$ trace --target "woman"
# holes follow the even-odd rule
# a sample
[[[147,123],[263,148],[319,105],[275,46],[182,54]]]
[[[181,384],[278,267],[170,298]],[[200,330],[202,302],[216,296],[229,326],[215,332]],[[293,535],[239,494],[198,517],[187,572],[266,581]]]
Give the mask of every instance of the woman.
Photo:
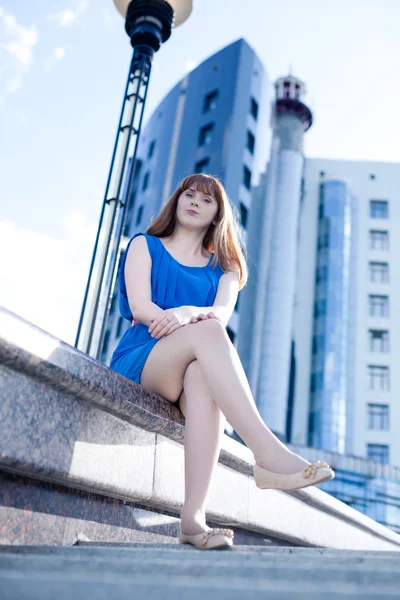
[[[125,332],[113,354],[110,367],[170,402],[178,404],[185,418],[185,499],[181,514],[180,543],[192,543],[196,548],[207,549],[233,545],[233,530],[211,528],[206,525],[205,506],[213,472],[218,460],[226,418],[253,453],[255,459],[254,474],[256,485],[261,488],[297,489],[334,478],[334,471],[324,462],[311,463],[288,449],[270,430],[263,421],[257,409],[240,359],[225,329],[234,309],[238,294],[247,282],[248,271],[239,240],[240,230],[223,186],[217,178],[203,174],[193,174],[182,181],[145,233],[137,233],[130,241],[122,261],[119,273],[121,314],[134,324]]]

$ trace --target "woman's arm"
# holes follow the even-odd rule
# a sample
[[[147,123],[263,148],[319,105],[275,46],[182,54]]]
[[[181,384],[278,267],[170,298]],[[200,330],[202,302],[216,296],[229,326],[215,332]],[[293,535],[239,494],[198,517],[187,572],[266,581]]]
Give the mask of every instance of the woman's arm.
[[[143,236],[138,236],[130,243],[124,269],[125,282],[128,300],[130,309],[135,320],[149,326],[153,320],[164,316],[164,310],[162,309],[151,300],[152,296],[151,289],[151,276],[152,260],[149,251],[146,238]]]
[[[220,278],[213,306],[206,307],[190,306],[182,306],[180,309],[184,315],[190,317],[197,316],[202,313],[214,312],[224,325],[227,326],[233,312],[237,300],[239,289],[239,280],[236,272],[231,271],[223,274]]]

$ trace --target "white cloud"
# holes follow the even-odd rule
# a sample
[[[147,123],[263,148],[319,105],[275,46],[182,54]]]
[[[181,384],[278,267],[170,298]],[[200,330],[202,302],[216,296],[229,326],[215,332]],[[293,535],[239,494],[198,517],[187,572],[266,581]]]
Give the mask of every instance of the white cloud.
[[[16,91],[22,87],[22,77],[18,75],[12,79],[8,82],[6,88],[7,92],[11,93]]]
[[[88,9],[89,5],[89,4],[88,0],[81,0],[78,2],[78,6],[77,10],[79,13],[83,13],[84,12]]]
[[[7,13],[0,6],[0,39],[5,41],[0,44],[0,62],[1,66],[0,73],[0,104],[5,104],[7,94],[14,93],[22,87],[23,79],[31,66],[33,61],[33,50],[38,40],[38,34],[35,24],[28,27],[19,25],[14,15]]]
[[[53,14],[48,16],[46,19],[56,21],[56,24],[60,27],[69,27],[73,25],[81,14],[87,11],[90,3],[86,0],[80,0],[77,4],[75,9],[68,8],[58,13]]]
[[[75,22],[76,18],[76,14],[72,9],[67,9],[62,12],[47,16],[47,20],[55,20],[58,26],[63,27],[69,27]]]
[[[60,47],[54,49],[54,55],[57,60],[60,60],[65,57],[65,49]]]
[[[59,239],[49,235],[19,228],[11,222],[0,222],[0,255],[9,259],[0,262],[0,304],[20,316],[72,345],[74,344],[97,228],[97,224],[88,224],[84,215],[79,211],[74,211],[61,220],[65,234]]]
[[[65,48],[59,47],[54,49],[51,55],[43,64],[43,70],[48,71],[55,66],[56,63],[64,58],[66,54],[66,52]]]

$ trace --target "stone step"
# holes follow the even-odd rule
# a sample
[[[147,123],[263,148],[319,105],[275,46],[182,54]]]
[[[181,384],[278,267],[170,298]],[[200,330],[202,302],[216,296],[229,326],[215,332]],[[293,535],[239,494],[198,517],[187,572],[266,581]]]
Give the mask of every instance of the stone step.
[[[324,560],[343,560],[349,565],[352,561],[376,564],[380,563],[396,567],[400,565],[400,554],[396,551],[374,551],[344,550],[324,548],[289,547],[269,547],[245,545],[246,546],[235,545],[228,550],[221,551],[219,550],[203,552],[198,551],[190,545],[182,545],[177,543],[163,544],[126,543],[122,544],[98,542],[80,542],[73,546],[0,546],[0,559],[2,554],[41,555],[63,556],[102,557],[107,555],[136,560],[149,554],[151,559],[162,559],[179,553],[177,560],[192,560],[192,553],[196,553],[196,560],[208,561],[211,552],[214,560],[223,559],[227,552],[229,552],[229,560],[241,562],[252,561],[259,559],[271,561],[290,560],[293,565],[295,561],[311,560],[320,561],[322,556]]]
[[[264,576],[251,579],[247,576],[227,578],[223,571],[217,579],[206,573],[203,578],[197,578],[189,573],[178,577],[173,571],[167,575],[153,573],[151,577],[126,573],[122,576],[109,571],[98,573],[87,573],[82,577],[72,577],[59,571],[53,573],[45,572],[25,573],[8,573],[0,576],[1,600],[66,600],[86,600],[94,598],[101,600],[176,600],[177,596],[187,600],[203,600],[206,594],[207,600],[265,600],[267,594],[268,600],[322,600],[350,600],[363,597],[372,600],[382,600],[398,598],[399,584],[361,584],[357,581],[340,582],[334,581],[329,577],[323,581],[294,581],[289,578],[289,573],[286,579],[270,579]]]
[[[271,544],[262,546],[261,544],[253,545],[249,544],[243,545],[236,544],[229,550],[244,553],[260,553],[287,554],[303,554],[308,553],[317,554],[347,556],[359,555],[364,553],[368,556],[385,557],[397,557],[400,561],[400,552],[396,550],[394,551],[338,549],[334,548],[298,546],[284,546]],[[130,548],[135,549],[150,549],[187,550],[191,548],[190,545],[183,545],[176,542],[168,544],[166,543],[128,543],[100,542],[84,541],[82,539],[69,548],[117,548],[126,549]],[[23,546],[23,548],[44,548],[51,549],[56,546]],[[5,548],[14,549],[19,546],[2,546]],[[0,552],[2,547],[0,545]],[[61,549],[63,547],[56,547]]]
[[[397,586],[400,590],[400,562],[393,559],[365,559],[362,554],[352,559],[348,557],[322,558],[318,556],[301,560],[299,556],[281,556],[254,554],[251,560],[242,561],[241,556],[229,550],[200,552],[195,550],[184,553],[167,552],[162,556],[154,556],[153,553],[129,552],[122,553],[111,550],[101,555],[89,555],[69,553],[59,554],[20,554],[3,552],[0,557],[0,576],[18,575],[22,577],[34,578],[39,574],[44,578],[57,575],[64,579],[79,581],[99,577],[125,578],[146,577],[152,581],[154,576],[179,579],[189,575],[198,581],[212,579],[232,580],[236,578],[249,580],[294,581],[302,584],[306,582],[323,585],[326,580],[338,584],[347,584],[356,583],[363,586]]]

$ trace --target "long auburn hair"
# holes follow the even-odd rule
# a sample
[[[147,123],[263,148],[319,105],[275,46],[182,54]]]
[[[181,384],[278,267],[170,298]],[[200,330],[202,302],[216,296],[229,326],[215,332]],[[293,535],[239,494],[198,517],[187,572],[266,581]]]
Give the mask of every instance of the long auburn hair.
[[[214,252],[214,257],[210,264],[214,266],[218,263],[224,272],[235,271],[238,275],[240,291],[246,284],[248,277],[248,269],[245,256],[247,252],[241,232],[238,219],[236,215],[237,211],[236,207],[232,207],[225,190],[222,184],[218,178],[207,174],[200,173],[187,176],[183,179],[159,213],[151,222],[145,233],[159,237],[169,237],[174,233],[176,226],[176,212],[179,196],[190,187],[214,197],[218,204],[218,211],[214,219],[216,224],[211,223],[203,239],[203,247],[210,252]]]

